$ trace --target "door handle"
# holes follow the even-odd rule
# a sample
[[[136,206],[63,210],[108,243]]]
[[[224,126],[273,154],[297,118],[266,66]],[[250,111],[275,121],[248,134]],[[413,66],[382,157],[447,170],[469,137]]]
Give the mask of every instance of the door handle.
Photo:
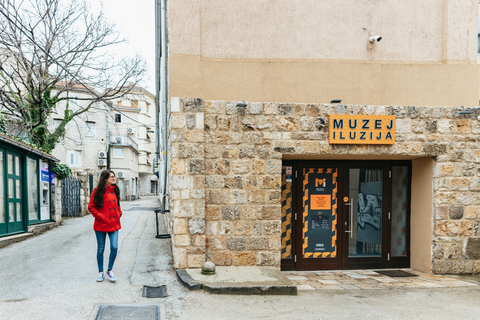
[[[350,238],[353,238],[352,225],[353,227],[353,210],[354,208],[353,203],[353,198],[354,197],[350,198],[350,202],[349,203],[345,203],[345,205],[350,206],[350,219],[349,224],[350,230],[345,230],[346,233],[350,233]]]

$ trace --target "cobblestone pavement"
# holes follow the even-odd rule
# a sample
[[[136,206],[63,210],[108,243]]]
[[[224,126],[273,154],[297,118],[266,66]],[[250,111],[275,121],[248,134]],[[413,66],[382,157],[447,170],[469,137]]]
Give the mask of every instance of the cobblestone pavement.
[[[386,289],[423,288],[441,288],[464,287],[479,287],[479,282],[460,280],[457,276],[436,275],[428,274],[409,269],[400,269],[417,276],[401,277],[391,277],[383,275],[372,270],[354,270],[332,271],[303,271],[281,272],[296,285],[299,291],[320,290],[363,290]]]

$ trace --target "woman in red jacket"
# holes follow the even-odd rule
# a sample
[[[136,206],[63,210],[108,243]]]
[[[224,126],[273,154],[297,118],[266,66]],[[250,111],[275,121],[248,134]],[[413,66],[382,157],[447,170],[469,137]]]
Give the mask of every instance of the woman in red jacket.
[[[115,182],[115,173],[110,170],[104,170],[101,174],[97,188],[94,189],[90,198],[88,209],[95,218],[94,229],[97,241],[97,260],[99,272],[97,283],[104,280],[103,264],[104,260],[104,252],[106,239],[106,235],[109,234],[110,244],[110,251],[108,269],[106,273],[110,280],[114,283],[117,279],[112,271],[114,262],[118,251],[118,230],[121,229],[120,218],[123,215],[120,207],[120,194],[119,189]]]

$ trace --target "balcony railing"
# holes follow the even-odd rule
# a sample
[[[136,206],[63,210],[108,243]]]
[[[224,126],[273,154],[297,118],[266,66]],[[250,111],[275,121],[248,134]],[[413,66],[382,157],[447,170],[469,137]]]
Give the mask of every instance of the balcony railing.
[[[138,153],[138,143],[128,136],[125,136],[115,135],[112,133],[110,133],[110,143],[111,145],[124,146],[130,146],[136,150]]]

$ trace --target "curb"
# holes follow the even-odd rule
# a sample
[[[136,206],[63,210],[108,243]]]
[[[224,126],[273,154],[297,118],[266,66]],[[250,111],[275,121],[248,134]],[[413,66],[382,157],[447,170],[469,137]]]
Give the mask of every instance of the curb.
[[[203,284],[193,279],[188,273],[185,269],[175,269],[178,277],[182,283],[184,285],[191,291],[203,289],[203,290],[212,294],[219,294],[242,295],[297,295],[297,287],[293,285],[275,285],[259,286],[216,286],[207,284]]]
[[[192,291],[201,289],[202,287],[201,283],[195,280],[189,275],[185,269],[177,269],[176,272],[178,277],[182,283],[184,285],[190,290]]]

